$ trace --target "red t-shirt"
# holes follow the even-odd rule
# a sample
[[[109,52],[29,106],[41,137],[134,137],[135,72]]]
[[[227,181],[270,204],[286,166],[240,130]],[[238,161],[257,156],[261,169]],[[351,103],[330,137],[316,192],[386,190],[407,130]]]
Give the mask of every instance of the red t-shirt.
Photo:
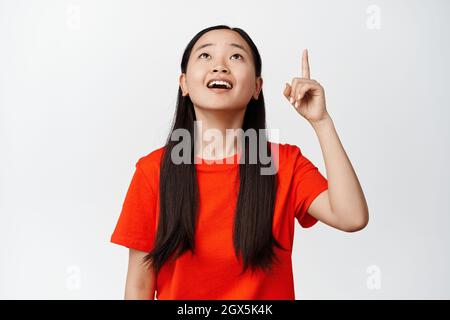
[[[295,299],[291,254],[294,234],[295,218],[304,229],[312,226],[318,221],[306,212],[314,199],[328,188],[328,183],[316,166],[305,157],[297,146],[270,142],[272,150],[278,146],[278,152],[272,153],[277,168],[278,184],[273,223],[273,235],[288,252],[275,247],[274,249],[281,263],[273,265],[273,269],[268,273],[259,270],[254,274],[249,270],[241,276],[242,262],[237,260],[234,250],[232,235],[238,188],[239,170],[238,155],[231,156],[235,163],[206,163],[196,163],[200,197],[199,218],[195,234],[196,255],[188,251],[174,261],[165,263],[156,277],[156,299],[211,299],[218,300],[241,299],[280,299],[291,300]],[[120,216],[111,238],[111,242],[141,251],[150,252],[154,245],[158,221],[159,205],[159,170],[164,146],[137,160],[134,174],[127,192]]]

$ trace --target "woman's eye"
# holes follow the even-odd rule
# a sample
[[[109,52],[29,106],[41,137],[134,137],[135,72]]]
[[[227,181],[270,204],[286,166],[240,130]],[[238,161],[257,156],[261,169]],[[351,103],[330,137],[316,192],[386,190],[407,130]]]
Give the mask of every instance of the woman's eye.
[[[236,56],[242,57],[240,58],[242,59],[243,58],[242,55],[238,54],[235,54],[231,57]]]
[[[209,55],[206,53],[201,53],[199,56],[199,58],[203,56],[204,55]]]

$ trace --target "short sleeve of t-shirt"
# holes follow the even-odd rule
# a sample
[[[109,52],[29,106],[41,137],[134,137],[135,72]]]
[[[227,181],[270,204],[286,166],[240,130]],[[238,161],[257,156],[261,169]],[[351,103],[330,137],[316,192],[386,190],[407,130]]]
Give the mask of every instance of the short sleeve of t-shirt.
[[[295,212],[295,216],[302,227],[307,228],[311,227],[319,221],[307,212],[307,211],[312,202],[319,194],[328,189],[328,180],[320,173],[318,169],[309,159],[304,156],[299,148],[295,145],[295,159],[293,180],[294,186]]]
[[[149,252],[153,249],[156,234],[155,230],[156,220],[156,201],[154,187],[150,183],[144,172],[140,162],[138,161],[135,166],[135,171],[125,197],[120,215],[110,241],[113,243],[142,251]]]

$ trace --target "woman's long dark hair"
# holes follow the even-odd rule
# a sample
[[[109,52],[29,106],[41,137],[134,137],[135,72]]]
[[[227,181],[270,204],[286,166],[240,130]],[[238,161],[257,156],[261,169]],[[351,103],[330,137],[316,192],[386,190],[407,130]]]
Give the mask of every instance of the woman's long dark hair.
[[[179,87],[176,109],[170,132],[166,142],[160,168],[160,208],[158,225],[154,248],[144,259],[144,263],[150,263],[157,273],[164,263],[173,257],[178,257],[188,250],[195,254],[194,234],[196,228],[199,194],[196,169],[194,161],[194,139],[191,138],[191,163],[174,164],[171,158],[172,149],[180,142],[171,140],[173,130],[185,129],[194,137],[194,122],[196,118],[192,101],[189,96],[183,96]],[[237,259],[242,259],[243,266],[242,275],[250,266],[252,271],[259,268],[265,271],[271,268],[274,261],[279,262],[274,250],[274,246],[285,250],[274,237],[272,233],[272,228],[275,199],[277,189],[276,180],[276,174],[260,175],[261,169],[266,166],[261,163],[259,151],[257,154],[257,163],[249,163],[249,144],[244,135],[243,150],[245,154],[245,163],[239,163],[239,193],[237,201],[234,225],[233,242]],[[254,129],[257,133],[257,151],[261,145],[267,144],[268,156],[271,156],[267,135],[259,133],[261,129],[266,129],[265,105],[262,89],[257,100],[252,97],[247,106],[244,117],[242,129],[245,133],[247,129]],[[257,48],[246,32],[239,28],[231,28],[225,25],[217,25],[202,30],[189,42],[182,56],[181,67],[182,73],[186,73],[188,62],[192,48],[200,37],[208,31],[219,29],[228,29],[239,33],[251,48],[257,78],[261,75],[261,58]]]

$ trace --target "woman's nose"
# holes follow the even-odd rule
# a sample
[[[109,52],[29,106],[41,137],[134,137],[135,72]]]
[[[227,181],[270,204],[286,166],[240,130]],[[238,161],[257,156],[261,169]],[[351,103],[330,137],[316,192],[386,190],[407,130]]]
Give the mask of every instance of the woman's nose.
[[[228,71],[228,69],[224,67],[217,67],[213,69],[213,72],[223,72],[227,73]]]

